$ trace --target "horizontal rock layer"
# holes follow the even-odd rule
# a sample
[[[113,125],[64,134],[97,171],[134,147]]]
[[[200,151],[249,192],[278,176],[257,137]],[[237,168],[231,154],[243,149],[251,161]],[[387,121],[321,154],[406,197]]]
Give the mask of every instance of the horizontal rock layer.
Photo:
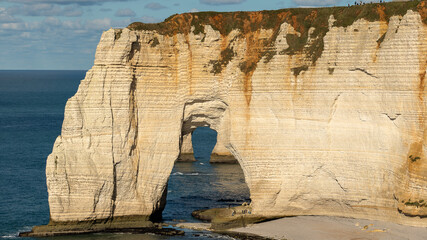
[[[300,13],[277,12],[276,22],[270,23],[263,18],[265,13],[245,13],[249,20],[241,20],[242,27],[217,28],[225,14],[209,15],[208,22],[191,25],[185,21],[204,17],[203,13],[174,16],[166,22],[189,26],[191,31],[171,32],[166,29],[136,29],[134,24],[124,29],[110,29],[103,34],[97,48],[94,66],[87,73],[76,94],[67,102],[62,130],[47,161],[46,170],[51,222],[107,220],[125,216],[158,216],[164,206],[167,182],[175,161],[179,156],[184,137],[198,126],[208,126],[218,131],[221,144],[240,162],[251,196],[253,213],[262,216],[311,215],[332,215],[386,220],[417,226],[427,226],[427,217],[426,101],[425,81],[427,58],[427,33],[425,3],[421,2],[414,10],[405,11],[403,16],[386,16],[388,5],[371,5],[381,18],[377,21],[356,18],[351,24],[336,24],[345,21],[332,14],[326,16],[322,26],[314,21],[325,10],[305,9]],[[309,22],[299,23],[294,19],[304,19]]]

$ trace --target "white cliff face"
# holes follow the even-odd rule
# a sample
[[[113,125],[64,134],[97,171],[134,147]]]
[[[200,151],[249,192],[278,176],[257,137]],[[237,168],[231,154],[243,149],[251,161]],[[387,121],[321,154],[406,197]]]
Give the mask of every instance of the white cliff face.
[[[51,218],[52,222],[95,220],[126,216],[149,216],[162,208],[167,181],[181,148],[181,138],[198,126],[208,126],[219,132],[220,141],[241,165],[251,194],[253,214],[267,216],[306,215],[332,215],[386,220],[417,226],[427,226],[427,210],[427,203],[426,112],[426,99],[425,82],[427,55],[427,28],[418,12],[409,11],[404,17],[392,17],[389,22],[358,20],[348,27],[334,27],[332,17],[329,30],[323,40],[325,49],[314,64],[307,63],[303,53],[289,55],[284,53],[290,45],[286,34],[299,34],[294,27],[285,22],[281,24],[277,37],[271,47],[276,53],[268,62],[265,55],[258,61],[254,70],[248,73],[240,70],[243,62],[249,60],[251,51],[262,51],[250,43],[255,35],[259,39],[267,39],[274,34],[272,30],[260,29],[250,36],[243,35],[237,28],[226,37],[206,24],[204,33],[162,35],[155,31],[109,30],[103,34],[97,49],[94,66],[88,71],[77,92],[67,103],[61,136],[57,137],[52,154],[48,157],[46,170]],[[233,49],[234,55],[219,73],[214,71],[212,61],[218,60],[225,48]],[[299,72],[298,67],[308,66]]]

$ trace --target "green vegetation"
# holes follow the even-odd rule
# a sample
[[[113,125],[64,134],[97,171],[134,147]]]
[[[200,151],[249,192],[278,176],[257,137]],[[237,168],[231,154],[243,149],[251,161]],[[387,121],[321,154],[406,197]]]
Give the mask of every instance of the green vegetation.
[[[240,63],[239,67],[242,72],[246,74],[247,74],[254,71],[256,69],[257,63],[248,61],[243,61],[245,62]]]
[[[212,66],[211,74],[212,73],[216,74],[214,75],[221,73],[222,69],[222,63],[221,65],[220,60],[212,60],[209,62]]]
[[[197,22],[193,25],[194,27],[193,34],[197,35],[203,33],[201,34],[205,34],[204,30],[204,26],[199,22]]]
[[[293,34],[287,34],[286,37],[287,43],[289,46],[285,51],[285,53],[289,55],[293,55],[301,51],[304,47],[306,43],[306,38],[305,40],[298,36]]]
[[[422,12],[424,7],[424,11],[426,10],[425,1],[423,6],[423,1],[409,1],[407,2],[395,2],[388,4],[386,4],[385,13],[387,17],[387,22],[391,16],[399,15],[401,16],[405,15],[408,10],[410,10]],[[422,16],[425,17],[422,19],[423,23],[427,24],[427,20],[426,16]]]
[[[115,40],[116,40],[120,39],[122,31],[122,29],[120,29],[116,32],[115,33]]]
[[[220,60],[211,60],[210,62],[213,66],[211,73],[214,73],[215,75],[221,72],[224,66],[225,68],[235,55],[235,52],[232,50],[234,49],[229,47],[229,46],[223,50],[220,55]]]
[[[304,54],[310,59],[313,65],[321,55],[323,51],[324,45],[323,39],[326,34],[329,30],[328,26],[329,26],[328,20],[330,15],[334,15],[333,11],[337,9],[333,8],[320,8],[318,9],[293,9],[293,13],[292,20],[290,23],[300,34],[300,36],[292,34],[288,34],[286,37],[289,48],[285,50],[285,53],[289,55],[294,55],[299,53]],[[309,31],[311,27],[313,29],[310,35]]]
[[[295,77],[297,77],[302,71],[306,71],[308,70],[308,66],[307,65],[304,65],[302,66],[290,69],[292,70]]]
[[[321,56],[324,49],[324,43],[323,38],[326,34],[326,32],[321,36],[317,36],[313,43],[309,45],[306,49],[307,49],[307,54],[309,58],[310,58],[314,66],[317,60]]]
[[[293,25],[297,24],[297,31],[302,30],[307,30],[311,27],[315,27],[317,32],[313,34],[317,36],[325,29],[317,29],[318,27],[327,28],[329,16],[333,14],[336,20],[335,26],[347,27],[357,20],[363,18],[369,21],[375,21],[380,20],[383,12],[383,20],[388,21],[391,16],[399,15],[402,16],[409,10],[420,11],[425,10],[425,6],[418,1],[411,1],[407,2],[394,2],[378,4],[369,4],[346,7],[318,8],[301,8],[285,9],[256,12],[204,12],[177,14],[168,17],[164,22],[158,23],[148,23],[134,22],[127,27],[133,30],[140,30],[157,31],[161,34],[189,33],[191,29],[191,25],[195,27],[194,34],[204,33],[203,25],[211,25],[214,29],[219,31],[223,35],[227,35],[234,29],[238,29],[244,32],[249,31],[255,31],[261,28],[266,29],[273,29],[285,21]],[[244,24],[250,22],[250,27],[245,29]],[[262,18],[257,18],[256,14],[262,15]],[[425,23],[427,19],[422,19]]]
[[[421,158],[419,157],[415,157],[411,155],[410,154],[409,159],[412,161],[410,162],[415,162]]]
[[[155,37],[149,41],[149,43],[151,47],[155,47],[160,44],[160,43],[157,37]]]
[[[271,62],[270,61],[277,53],[277,51],[271,50],[267,50],[262,53],[262,57],[265,57],[264,62],[265,63]]]
[[[160,34],[171,36],[178,33],[189,34],[192,30],[193,34],[205,34],[204,27],[209,24],[214,30],[219,31],[222,36],[227,36],[234,29],[240,30],[240,37],[252,38],[254,33],[262,29],[272,29],[274,34],[268,39],[253,38],[254,45],[260,48],[259,52],[253,53],[250,60],[246,59],[239,67],[245,74],[255,69],[259,60],[264,57],[264,62],[269,62],[278,52],[272,47],[278,35],[282,23],[287,21],[299,34],[288,34],[286,37],[289,48],[278,53],[292,55],[301,54],[314,65],[324,50],[324,38],[329,29],[329,19],[332,14],[335,18],[334,27],[346,27],[363,18],[369,21],[389,21],[390,17],[397,15],[403,16],[409,10],[420,12],[423,22],[427,25],[427,13],[425,1],[410,1],[408,2],[397,2],[366,4],[348,7],[316,8],[300,8],[255,12],[205,12],[176,14],[171,16],[161,23],[149,24],[137,22],[130,24],[128,28],[134,30],[156,31]],[[229,50],[223,50],[220,60],[212,61],[213,68],[212,72],[216,74],[222,71],[235,54]],[[298,74],[307,69],[303,66],[295,69],[294,74]],[[386,36],[382,36],[377,42],[379,47]]]
[[[335,23],[336,26],[341,26],[346,27],[350,25],[357,20],[362,19],[362,18],[368,21],[375,21],[382,20],[389,21],[390,17],[398,15],[402,16],[405,15],[408,10],[412,10],[416,11],[419,4],[419,1],[410,1],[408,2],[393,2],[377,4],[369,4],[353,6],[349,8],[345,8],[341,9],[340,14],[334,14],[335,19],[337,20]]]
[[[427,203],[424,202],[424,200],[422,200],[411,202],[411,199],[409,199],[406,203],[405,201],[405,205],[408,206],[414,206],[418,208],[419,207],[427,207]]]
[[[386,34],[385,32],[377,41],[378,46],[377,44],[377,46],[380,47],[381,43],[384,41]]]

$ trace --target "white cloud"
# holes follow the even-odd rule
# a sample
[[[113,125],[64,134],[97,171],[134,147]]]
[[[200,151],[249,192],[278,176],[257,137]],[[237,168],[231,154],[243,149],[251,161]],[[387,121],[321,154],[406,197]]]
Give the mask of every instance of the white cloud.
[[[167,8],[168,7],[166,7],[163,5],[159,3],[155,2],[151,2],[147,4],[144,7],[144,8],[154,10],[159,10]]]
[[[53,16],[49,16],[41,20],[38,18],[27,21],[29,22],[0,23],[0,32],[2,37],[0,39],[0,65],[4,68],[11,68],[19,63],[22,68],[48,68],[53,69],[76,68],[86,68],[92,65],[95,50],[102,32],[113,27],[126,27],[130,22],[130,18],[124,18],[119,21],[115,21],[109,18],[104,18],[88,20],[71,18],[65,19]],[[8,62],[3,61],[4,57],[12,55],[20,57],[10,58]],[[39,61],[43,59],[50,59],[45,66]],[[82,53],[80,49],[90,49],[93,50]]]
[[[124,9],[120,9],[116,11],[115,16],[118,17],[132,17],[136,16],[136,13],[132,10],[128,8]]]
[[[199,12],[199,10],[195,8],[194,8],[189,11],[190,12],[192,13]]]
[[[97,4],[99,5],[105,2],[118,2],[133,1],[131,0],[0,0],[0,2],[4,2],[21,3],[33,4],[36,3],[45,3],[60,4],[67,5],[71,4],[86,5],[93,5]]]
[[[109,18],[103,18],[105,19],[101,19],[87,20],[86,23],[87,26],[86,27],[87,29],[96,30],[107,30],[112,27],[112,20]]]
[[[63,29],[70,30],[80,29],[82,28],[81,21],[63,21],[62,24]]]
[[[247,0],[200,0],[201,3],[211,5],[222,5],[235,4],[239,4]]]
[[[127,19],[116,21],[109,18],[96,19],[86,20],[84,21],[79,19],[73,21],[71,20],[63,21],[55,17],[46,17],[44,20],[40,21],[25,22],[9,23],[4,23],[0,24],[0,30],[19,31],[19,35],[23,32],[29,32],[35,35],[48,31],[53,34],[57,34],[66,36],[69,35],[69,31],[72,31],[82,33],[86,33],[96,31],[102,31],[110,29],[112,27],[125,27],[131,23],[131,19]]]
[[[27,32],[23,32],[19,35],[23,38],[30,38],[31,37],[31,33]]]
[[[53,17],[48,17],[43,20],[43,24],[44,24],[51,27],[57,27],[62,25],[62,21],[57,18]]]
[[[337,5],[342,0],[292,0],[294,3],[300,6],[314,6],[312,7],[319,6],[328,6]]]
[[[23,23],[2,23],[4,24],[0,24],[0,28],[4,30],[18,30],[23,29]]]
[[[80,6],[74,5],[70,5],[62,8],[62,7],[54,4],[42,3],[38,4],[25,4],[11,7],[7,9],[7,12],[12,15],[33,16],[60,16],[75,17],[80,16],[84,13]]]
[[[63,15],[67,17],[78,17],[83,15],[83,10],[79,7],[69,6],[65,6],[67,7],[64,7],[63,11]]]
[[[7,30],[20,31],[27,30],[31,31],[40,29],[41,23],[42,22],[18,22],[16,23],[4,23],[0,24],[0,29]]]
[[[21,21],[17,19],[13,16],[9,14],[5,8],[0,8],[0,23],[8,23],[19,22]]]

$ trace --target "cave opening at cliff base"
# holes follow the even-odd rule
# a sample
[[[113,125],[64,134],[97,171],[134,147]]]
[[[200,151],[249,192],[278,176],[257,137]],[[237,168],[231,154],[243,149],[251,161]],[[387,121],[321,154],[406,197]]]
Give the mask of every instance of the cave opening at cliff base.
[[[231,155],[221,155],[220,160],[216,162],[214,149],[217,143],[218,132],[214,130],[206,126],[207,127],[198,127],[186,134],[185,139],[182,143],[181,150],[183,151],[175,164],[169,179],[168,185],[166,205],[163,214],[163,220],[167,222],[185,221],[190,222],[196,221],[194,217],[204,220],[210,220],[196,210],[219,208],[223,208],[230,216],[242,205],[250,204],[249,189],[245,182],[243,171],[237,161]]]

